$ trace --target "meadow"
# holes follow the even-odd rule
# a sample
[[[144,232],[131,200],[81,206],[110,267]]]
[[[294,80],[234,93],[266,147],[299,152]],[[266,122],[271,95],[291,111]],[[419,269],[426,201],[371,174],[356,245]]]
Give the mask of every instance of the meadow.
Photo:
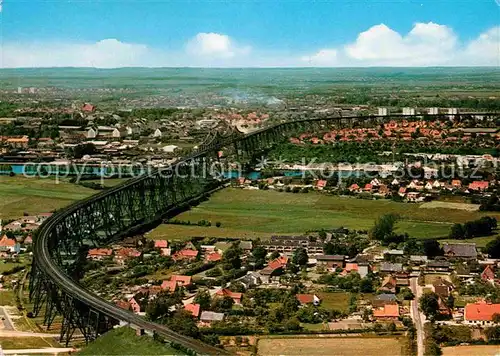
[[[261,238],[265,238],[275,234],[302,234],[307,231],[343,227],[359,230],[367,230],[371,228],[378,217],[390,213],[398,214],[401,218],[397,225],[397,231],[418,238],[443,238],[447,236],[453,223],[474,220],[487,214],[481,212],[442,208],[432,208],[421,209],[419,204],[399,203],[388,200],[366,200],[349,197],[331,196],[314,192],[297,194],[273,191],[247,190],[228,188],[213,194],[209,200],[176,217],[176,219],[196,223],[201,220],[211,221],[212,227],[206,227],[164,224],[152,231],[150,235],[152,238],[185,239],[195,236]],[[216,222],[222,223],[220,228],[215,227]],[[493,215],[500,219],[499,213]]]
[[[136,336],[134,329],[123,327],[109,331],[78,352],[78,355],[182,355],[181,351],[170,348],[163,344],[154,340],[149,336]]]
[[[397,337],[387,338],[370,338],[348,337],[333,337],[313,338],[298,337],[292,338],[263,338],[258,341],[258,355],[309,355],[313,356],[332,355],[371,355],[380,354],[382,349],[384,355],[401,355],[403,344]]]
[[[31,215],[39,213],[50,212],[63,207],[73,202],[87,197],[97,192],[88,188],[62,181],[57,182],[56,180],[52,179],[29,178],[17,176],[13,177],[0,176],[0,218],[5,220],[18,218],[22,216],[25,212]]]

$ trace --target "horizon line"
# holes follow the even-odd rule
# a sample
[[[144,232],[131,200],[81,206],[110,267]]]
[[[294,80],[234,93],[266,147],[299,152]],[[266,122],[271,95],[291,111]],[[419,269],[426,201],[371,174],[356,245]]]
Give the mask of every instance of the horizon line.
[[[467,68],[490,69],[500,69],[500,66],[491,65],[487,66],[475,65],[436,65],[434,66],[281,66],[237,66],[233,67],[205,66],[134,66],[112,67],[101,67],[79,66],[59,66],[37,67],[10,67],[4,68],[0,67],[0,71],[7,70],[26,70],[49,69],[82,69],[105,70],[136,69],[220,69],[225,70],[248,69],[319,69],[434,69],[438,69],[442,68],[446,69],[455,68]]]

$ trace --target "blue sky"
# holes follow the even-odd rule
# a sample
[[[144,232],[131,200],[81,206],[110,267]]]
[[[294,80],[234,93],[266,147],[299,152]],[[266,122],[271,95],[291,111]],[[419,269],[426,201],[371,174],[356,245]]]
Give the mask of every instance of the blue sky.
[[[499,65],[500,0],[423,0],[415,1],[393,0],[332,0],[328,1],[284,0],[234,0],[230,1],[204,0],[193,1],[185,0],[77,0],[4,0],[1,16],[2,66],[48,66],[75,65],[108,67],[141,65],[148,66],[301,66],[306,65],[333,66],[395,65]],[[446,57],[430,47],[440,48],[450,52]],[[84,52],[83,58],[75,58],[74,51]],[[472,52],[477,51],[486,52],[486,59]],[[381,45],[375,48],[373,42]]]

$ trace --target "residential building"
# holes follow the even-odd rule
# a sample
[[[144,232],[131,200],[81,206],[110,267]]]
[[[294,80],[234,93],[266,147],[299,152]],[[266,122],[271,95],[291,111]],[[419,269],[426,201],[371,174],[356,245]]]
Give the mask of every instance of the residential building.
[[[492,266],[491,265],[487,265],[481,274],[481,278],[483,281],[487,281],[493,283],[494,283],[495,279],[495,273]]]
[[[154,247],[157,248],[168,248],[168,241],[166,240],[155,240]]]
[[[380,265],[379,271],[385,273],[396,273],[401,272],[403,271],[403,267],[402,263],[398,263],[382,262]]]
[[[325,266],[330,269],[343,268],[344,266],[345,256],[341,255],[318,255],[314,257],[317,261],[317,264]]]
[[[426,267],[426,271],[432,273],[446,273],[450,271],[451,267],[451,266],[450,262],[446,261],[433,261],[435,260],[427,262]]]
[[[244,276],[237,279],[234,281],[240,283],[244,286],[246,290],[256,287],[262,284],[261,274],[258,272],[250,272]]]
[[[391,276],[386,276],[383,280],[378,290],[386,293],[390,293],[394,294],[396,293],[396,289],[397,283],[395,278]]]
[[[6,236],[8,235],[4,235],[0,241],[0,251],[5,251],[11,253],[19,253],[20,251],[20,245],[15,239],[11,239]]]
[[[377,308],[373,310],[373,315],[374,319],[379,320],[398,320],[398,319],[400,315],[399,309],[399,305],[397,304],[386,304],[381,307]]]
[[[492,319],[494,314],[500,314],[500,304],[496,304],[488,303],[484,301],[482,301],[475,303],[470,303],[465,306],[464,313],[464,320],[466,324],[473,325],[489,326],[495,324]]]
[[[382,307],[387,304],[397,304],[397,299],[395,294],[381,293],[383,294],[376,295],[373,300],[372,304],[374,308],[378,308]]]
[[[443,246],[444,256],[449,258],[470,259],[477,259],[477,252],[475,243],[444,243]]]
[[[200,304],[192,303],[184,305],[184,309],[191,313],[194,316],[192,317],[198,318],[200,315]]]
[[[173,255],[173,259],[176,261],[183,260],[194,260],[198,256],[199,252],[198,250],[186,249],[184,249],[177,252]]]
[[[302,306],[303,305],[312,304],[312,305],[319,306],[321,302],[321,300],[317,295],[313,294],[298,294],[297,293],[296,298]]]
[[[88,252],[88,257],[93,260],[101,260],[112,255],[113,252],[112,249],[100,248],[96,248],[94,249],[90,249]]]
[[[200,320],[200,325],[203,326],[211,326],[212,323],[218,321],[222,321],[224,318],[224,313],[220,313],[208,311],[204,311],[201,313]]]
[[[224,288],[225,289],[221,289],[218,291],[216,293],[217,296],[222,297],[228,296],[229,297],[233,300],[235,304],[241,304],[241,300],[243,295],[242,293],[233,292],[228,289]]]

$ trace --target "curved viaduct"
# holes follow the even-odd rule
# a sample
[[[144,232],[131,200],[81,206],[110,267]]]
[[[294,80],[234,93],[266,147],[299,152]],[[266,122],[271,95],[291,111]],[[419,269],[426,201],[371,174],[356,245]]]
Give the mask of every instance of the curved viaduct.
[[[383,123],[387,120],[412,118],[412,116],[391,115],[387,116],[336,117],[317,119],[306,119],[282,123],[247,134],[213,135],[211,141],[200,146],[198,152],[179,160],[166,169],[158,169],[71,205],[53,214],[40,228],[35,239],[33,264],[30,276],[30,299],[33,303],[33,313],[36,317],[43,311],[45,326],[49,329],[57,315],[62,319],[60,340],[67,344],[77,330],[88,342],[111,328],[117,321],[129,324],[134,328],[157,334],[169,341],[177,343],[200,354],[225,354],[223,350],[205,344],[200,341],[181,335],[162,325],[150,322],[132,312],[122,309],[87,290],[77,282],[82,272],[73,268],[76,260],[84,257],[85,246],[99,247],[121,239],[137,231],[153,226],[166,217],[174,216],[191,204],[195,203],[221,184],[220,180],[206,174],[209,165],[217,159],[217,151],[223,148],[232,149],[235,155],[248,157],[302,130],[323,130],[329,127],[360,127]],[[481,115],[485,117],[499,117],[494,113],[470,113],[454,115]],[[448,115],[434,115],[441,118]]]

